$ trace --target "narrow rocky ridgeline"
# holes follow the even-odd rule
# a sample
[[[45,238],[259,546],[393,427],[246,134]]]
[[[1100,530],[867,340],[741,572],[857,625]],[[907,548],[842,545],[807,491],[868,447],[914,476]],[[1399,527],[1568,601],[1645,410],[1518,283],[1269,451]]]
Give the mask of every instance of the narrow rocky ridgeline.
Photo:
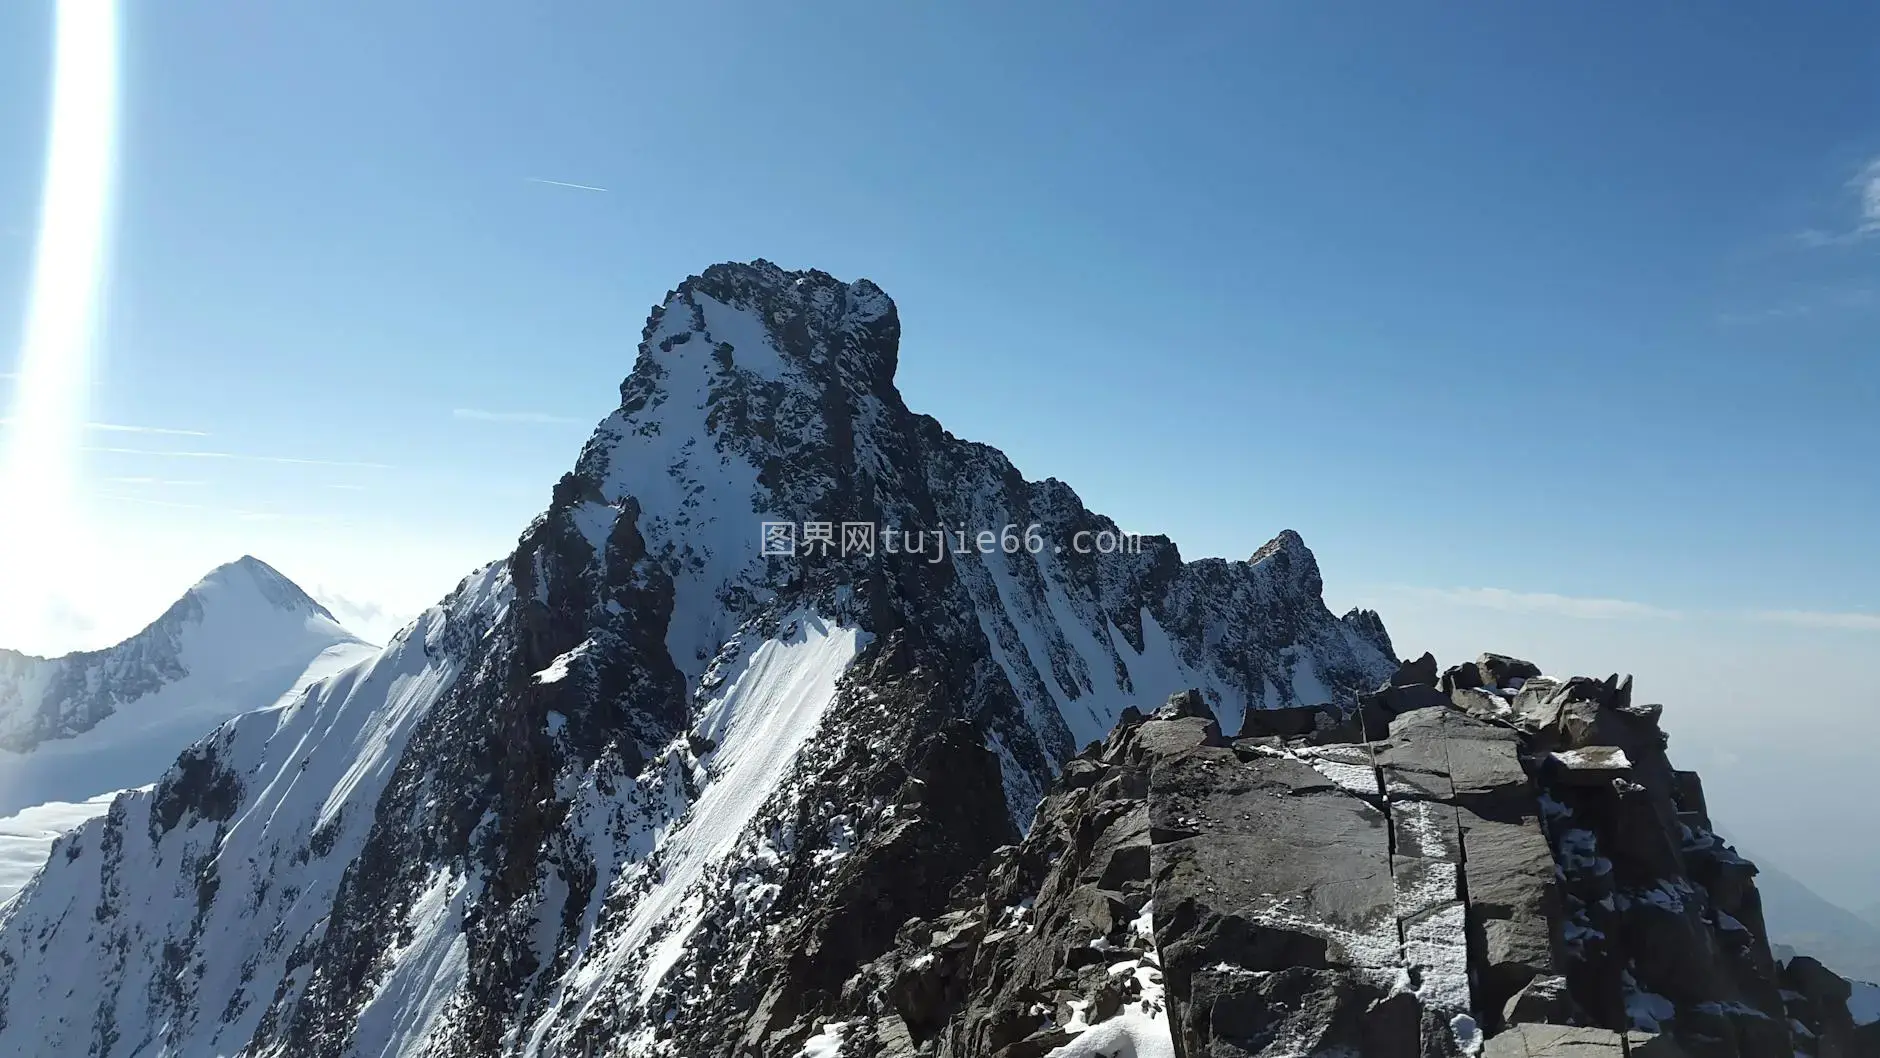
[[[1256,1055],[1729,1058],[1880,1056],[1880,1022],[1849,998],[1856,987],[1806,957],[1779,966],[1769,953],[1752,866],[1714,835],[1696,774],[1671,768],[1658,706],[1633,703],[1629,678],[1550,680],[1529,663],[1492,654],[1441,673],[1427,654],[1352,707],[1310,706],[1247,713],[1245,730],[1230,740],[1197,692],[1179,694],[1149,718],[1129,710],[1112,734],[1068,763],[1022,844],[1001,848],[958,888],[946,913],[902,925],[892,951],[864,967],[825,1008],[776,1038],[805,1039],[802,1056],[1010,1058],[1238,1058]]]

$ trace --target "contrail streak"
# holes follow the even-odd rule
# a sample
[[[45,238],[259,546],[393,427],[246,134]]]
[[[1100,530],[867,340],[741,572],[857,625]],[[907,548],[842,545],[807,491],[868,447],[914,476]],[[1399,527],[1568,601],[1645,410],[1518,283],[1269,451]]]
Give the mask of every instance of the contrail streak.
[[[534,177],[528,177],[524,180],[535,183],[571,189],[595,192],[609,192],[608,188],[591,185]]]
[[[369,469],[395,469],[392,465],[377,462],[336,460],[247,454],[209,450],[161,450],[104,446],[87,446],[83,451],[96,453],[167,458],[184,458],[257,462],[280,464]]]
[[[452,417],[461,420],[497,423],[532,424],[549,425],[574,424],[581,421],[573,418],[543,412],[521,411],[495,411],[473,408],[457,408],[452,411]]]
[[[14,404],[0,476],[0,643],[20,649],[43,631],[45,616],[83,527],[76,522],[72,500],[84,425],[89,366],[104,274],[112,199],[117,112],[117,12],[114,0],[59,0],[55,23],[51,103],[32,285],[14,390]]]
[[[84,423],[85,430],[104,432],[195,437],[208,437],[208,433],[200,430],[95,422]],[[12,417],[0,417],[0,427],[11,427],[16,423]]]
[[[210,436],[204,431],[188,429],[145,426],[96,422],[86,423],[86,429],[103,432],[162,435],[172,436],[201,437]]]

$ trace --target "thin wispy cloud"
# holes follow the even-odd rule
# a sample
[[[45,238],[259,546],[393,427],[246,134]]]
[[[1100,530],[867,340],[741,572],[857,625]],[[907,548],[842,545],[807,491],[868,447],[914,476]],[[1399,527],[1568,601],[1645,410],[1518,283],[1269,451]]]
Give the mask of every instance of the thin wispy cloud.
[[[175,479],[150,476],[117,476],[104,478],[104,482],[116,485],[158,487],[190,487],[206,485],[207,481],[194,479]]]
[[[1627,619],[1676,619],[1682,612],[1636,601],[1594,597],[1583,597],[1541,592],[1525,592],[1493,587],[1459,587],[1455,588],[1413,588],[1412,593],[1461,605],[1519,613],[1542,614],[1594,620]]]
[[[1829,231],[1810,228],[1797,233],[1794,238],[1797,243],[1807,249],[1818,249],[1849,246],[1863,242],[1872,236],[1874,232],[1859,228],[1837,231]]]
[[[87,501],[102,504],[119,504],[142,507],[198,512],[218,518],[232,518],[247,521],[283,522],[298,525],[315,525],[339,529],[354,528],[353,523],[341,518],[310,512],[304,509],[286,510],[252,508],[215,503],[196,502],[101,491],[87,494]]]
[[[1824,628],[1857,631],[1880,632],[1880,614],[1854,611],[1849,612],[1780,610],[1754,611],[1751,616],[1757,620],[1814,628]]]
[[[97,422],[89,422],[84,424],[85,429],[100,432],[195,437],[208,437],[208,433],[199,430],[165,427]],[[11,417],[0,417],[0,427],[12,426],[16,420]]]
[[[83,450],[92,453],[129,455],[157,458],[201,459],[328,467],[384,470],[393,469],[392,465],[378,462],[336,460],[260,455],[204,450],[160,450],[99,446],[89,446]]]
[[[537,177],[526,177],[526,182],[574,190],[605,193],[611,189],[599,186]]]
[[[103,432],[198,437],[208,437],[208,433],[200,430],[94,422],[85,424],[88,429]]]
[[[316,585],[309,593],[338,619],[342,626],[371,642],[380,643],[387,642],[412,620],[417,614],[398,612],[377,600],[352,597],[333,590],[323,585]]]
[[[1392,589],[1413,596],[1461,606],[1506,612],[1594,620],[1653,620],[1713,619],[1865,632],[1880,632],[1880,613],[1857,611],[1824,611],[1789,609],[1756,609],[1724,610],[1671,608],[1633,600],[1574,596],[1540,592],[1528,592],[1492,587],[1462,587],[1438,588],[1402,586]]]
[[[1855,174],[1845,182],[1843,190],[1853,197],[1856,215],[1851,224],[1834,230],[1810,229],[1797,233],[1796,239],[1803,247],[1820,248],[1857,244],[1880,235],[1880,156],[1866,161]]]
[[[537,411],[500,411],[472,408],[453,408],[452,417],[458,420],[496,423],[527,424],[545,424],[562,425],[579,423],[575,418]]]
[[[1863,231],[1880,231],[1880,157],[1868,162],[1850,185],[1859,193]]]
[[[1866,312],[1880,306],[1880,287],[1868,279],[1818,284],[1810,288],[1797,291],[1789,300],[1762,308],[1727,311],[1717,314],[1716,321],[1721,326],[1740,327],[1789,322],[1848,313]]]
[[[367,622],[375,621],[384,616],[385,612],[383,605],[375,601],[365,600],[355,600],[343,595],[316,588],[312,594],[315,599],[330,610],[343,617],[352,616]]]
[[[1750,326],[1803,318],[1814,314],[1814,307],[1806,304],[1794,303],[1758,309],[1724,311],[1717,314],[1716,322],[1728,327]]]
[[[92,496],[99,501],[151,507],[208,512],[248,520],[278,520],[287,517],[279,512],[253,510],[187,502],[157,499],[151,497],[99,493]]]

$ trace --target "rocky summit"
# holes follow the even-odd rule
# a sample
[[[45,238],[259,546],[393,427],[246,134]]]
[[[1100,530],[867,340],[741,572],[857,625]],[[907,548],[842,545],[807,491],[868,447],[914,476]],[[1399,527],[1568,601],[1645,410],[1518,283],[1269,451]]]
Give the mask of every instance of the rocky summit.
[[[1029,481],[1001,454],[908,409],[895,386],[901,320],[879,287],[760,262],[713,266],[654,306],[619,398],[507,557],[476,571],[374,656],[276,707],[240,715],[199,740],[158,780],[59,840],[45,868],[0,915],[0,1053],[62,1058],[859,1058],[870,1055],[1061,1058],[1273,1055],[1873,1055],[1870,992],[1800,958],[1778,967],[1763,936],[1752,868],[1713,836],[1696,778],[1667,764],[1658,713],[1616,680],[1548,680],[1524,661],[1492,655],[1443,673],[1429,657],[1401,665],[1376,613],[1328,611],[1318,561],[1297,533],[1280,531],[1243,561],[1184,560],[1172,540],[1126,532],[1056,480]]]
[[[902,925],[893,951],[863,967],[828,1004],[804,1053],[874,1058],[921,1055],[1032,1058],[1364,1056],[1715,1056],[1880,1056],[1880,1013],[1850,1000],[1855,987],[1806,957],[1777,965],[1765,937],[1752,867],[1713,834],[1697,775],[1671,768],[1658,706],[1633,703],[1629,680],[1547,679],[1530,663],[1492,654],[1440,674],[1427,654],[1351,705],[1302,706],[1248,714],[1238,737],[1228,737],[1198,692],[1181,692],[1149,716],[1128,713],[1108,739],[1068,762],[1023,842],[995,850],[956,892],[946,912]]]

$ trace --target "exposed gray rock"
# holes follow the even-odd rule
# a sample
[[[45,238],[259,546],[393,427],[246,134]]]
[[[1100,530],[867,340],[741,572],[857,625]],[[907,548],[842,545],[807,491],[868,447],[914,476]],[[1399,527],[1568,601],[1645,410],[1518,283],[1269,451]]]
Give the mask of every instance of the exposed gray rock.
[[[1438,671],[1436,659],[1433,654],[1426,652],[1418,658],[1403,662],[1396,673],[1391,678],[1388,685],[1393,687],[1434,686],[1438,683]]]
[[[1519,758],[1519,734],[1452,709],[1434,708],[1403,715],[1391,725],[1389,742],[1377,754],[1399,819],[1418,809],[1425,823],[1440,804],[1442,849],[1434,854],[1457,864],[1466,888],[1467,924],[1477,988],[1476,1007],[1497,1015],[1510,996],[1535,976],[1559,971],[1558,902],[1552,879],[1552,858],[1539,825],[1540,810],[1534,787]],[[1483,1017],[1484,1023],[1493,1028],[1495,1017]]]
[[[1521,1024],[1489,1039],[1484,1053],[1487,1058],[1623,1058],[1626,1054],[1624,1035],[1607,1029],[1546,1024]]]
[[[1595,786],[1609,784],[1614,778],[1623,778],[1631,772],[1632,764],[1622,749],[1615,746],[1593,746],[1557,751],[1549,754],[1547,760],[1554,770],[1557,780],[1569,784]]]
[[[1176,1034],[1182,1054],[1279,1054],[1295,1043],[1358,1045],[1376,1006],[1385,999],[1399,961],[1387,825],[1384,815],[1299,760],[1263,756],[1243,762],[1230,752],[1204,747],[1184,756],[1158,758],[1150,769],[1156,942],[1164,961]],[[1275,1009],[1294,1012],[1278,1022],[1270,1016]],[[1259,811],[1279,801],[1284,811]]]
[[[1493,653],[1484,653],[1473,663],[1480,676],[1480,685],[1492,688],[1504,688],[1517,687],[1523,682],[1543,675],[1539,667],[1527,661]]]
[[[1484,678],[1476,662],[1465,662],[1443,670],[1438,686],[1446,693],[1460,690],[1483,689]]]
[[[1365,742],[1367,730],[1382,733],[1388,729],[1391,715],[1375,704],[1356,706],[1349,704],[1321,704],[1250,710],[1245,713],[1239,737],[1246,739],[1277,738],[1283,740],[1301,740],[1321,745]]]
[[[1360,703],[1377,707],[1392,716],[1419,709],[1447,705],[1449,697],[1432,684],[1420,684],[1400,685],[1387,684],[1368,694],[1360,696]]]
[[[1572,998],[1565,978],[1557,975],[1535,976],[1509,999],[1503,1010],[1503,1022],[1509,1026],[1537,1023],[1560,1025],[1574,1025],[1583,1018]]]
[[[880,1018],[898,1011],[910,1038],[941,1041],[933,1055],[1043,1054],[1073,1041],[1106,1011],[1128,1020],[1130,1005],[1094,986],[1088,968],[1115,957],[1161,967],[1169,1045],[1183,1058],[1331,1054],[1782,1058],[1793,1053],[1871,1058],[1877,1053],[1848,1013],[1848,984],[1807,960],[1777,970],[1762,932],[1751,867],[1711,833],[1697,778],[1669,767],[1654,717],[1628,705],[1629,684],[1619,679],[1544,681],[1525,663],[1489,657],[1487,666],[1523,686],[1451,690],[1528,701],[1491,717],[1454,704],[1403,711],[1371,740],[1330,741],[1358,711],[1308,706],[1252,716],[1230,746],[1190,696],[1179,696],[1148,720],[1130,716],[1106,743],[1069,764],[1024,844],[995,857],[985,890],[960,896],[948,917],[902,931],[903,945],[850,984],[844,1017]],[[1046,865],[1027,927],[999,929],[1023,884],[997,881],[1025,863]],[[1092,953],[1066,938],[1059,921],[1105,939],[1147,911],[1154,937]],[[1397,691],[1429,677],[1423,659],[1400,667]]]
[[[970,725],[952,721],[917,753],[918,762],[894,798],[892,822],[865,837],[814,901],[809,912],[778,939],[781,957],[739,984],[760,993],[744,1031],[743,1047],[765,1054],[782,1047],[798,1017],[831,1002],[858,965],[880,953],[880,941],[909,919],[932,915],[945,908],[952,889],[997,847],[1017,840],[1005,816],[996,757],[983,749]],[[1113,856],[1118,839],[1093,854],[1098,860]]]
[[[1880,1054],[1880,1020],[1858,1025],[1849,1011],[1852,986],[1812,957],[1799,956],[1786,961],[1780,972],[1787,1014],[1795,1031],[1797,1053],[1824,1058]]]

